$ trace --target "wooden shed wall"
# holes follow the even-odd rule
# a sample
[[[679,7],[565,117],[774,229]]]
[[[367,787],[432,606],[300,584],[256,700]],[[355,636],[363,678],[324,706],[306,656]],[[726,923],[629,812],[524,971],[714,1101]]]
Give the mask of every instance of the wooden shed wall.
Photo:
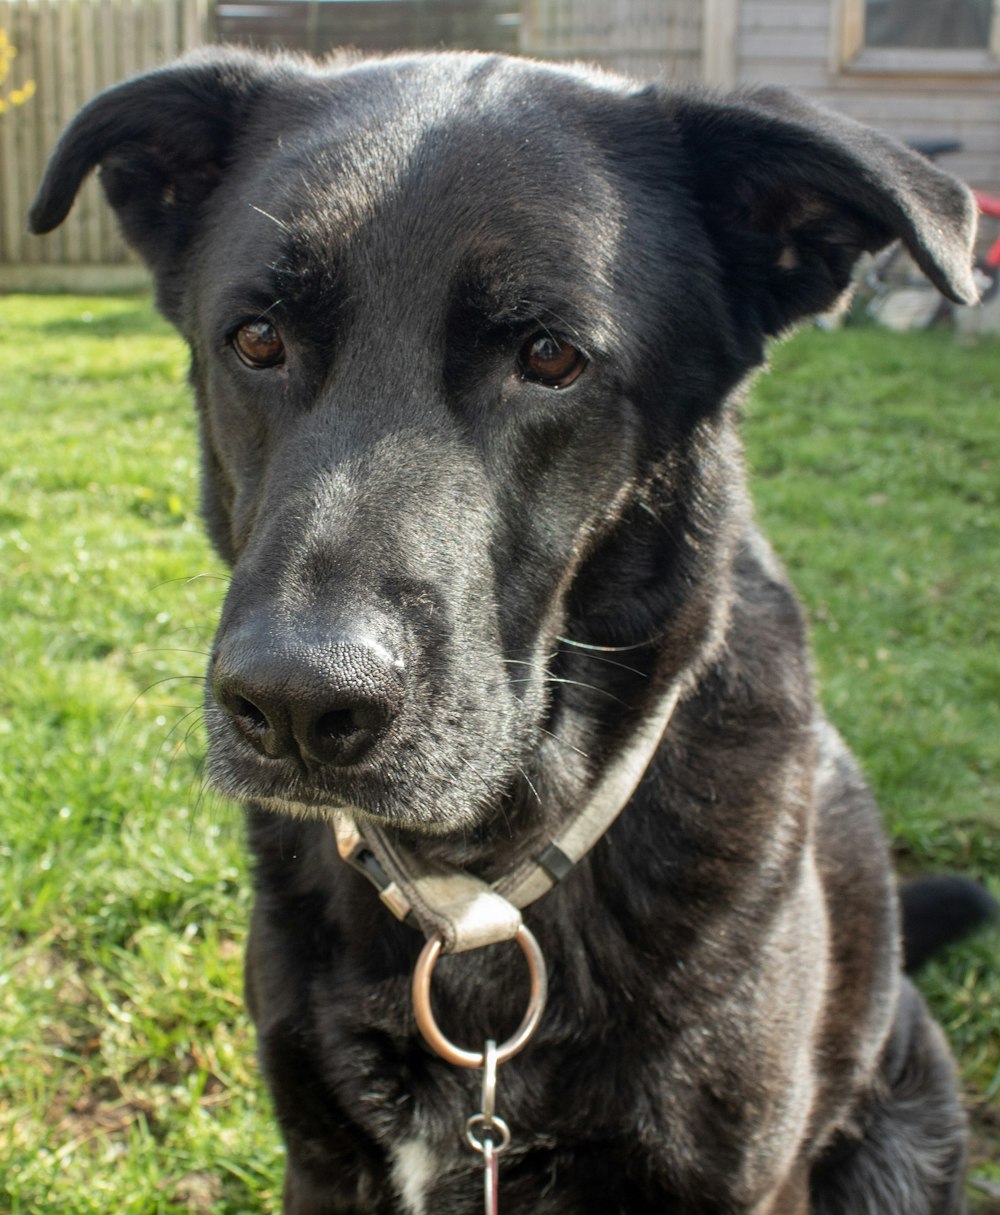
[[[854,70],[839,64],[839,5],[829,0],[743,0],[739,3],[734,69],[735,80],[742,83],[761,82],[793,86],[859,120],[879,127],[903,139],[958,139],[964,144],[963,152],[947,156],[947,167],[973,184],[987,189],[1000,189],[1000,73],[960,75]]]

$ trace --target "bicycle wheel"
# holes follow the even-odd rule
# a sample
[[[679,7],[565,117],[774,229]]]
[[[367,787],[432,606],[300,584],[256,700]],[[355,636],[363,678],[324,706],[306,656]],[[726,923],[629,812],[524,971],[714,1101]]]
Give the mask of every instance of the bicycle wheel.
[[[974,275],[977,286],[980,292],[980,303],[984,304],[996,297],[1000,281],[1000,267],[990,264],[983,258],[978,258],[974,266]]]

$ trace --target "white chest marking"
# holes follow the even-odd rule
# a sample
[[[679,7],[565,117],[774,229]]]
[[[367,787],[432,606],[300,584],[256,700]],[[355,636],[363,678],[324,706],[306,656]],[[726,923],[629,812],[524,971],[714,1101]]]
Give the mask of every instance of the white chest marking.
[[[406,1215],[426,1215],[427,1190],[440,1170],[440,1166],[429,1146],[418,1138],[404,1141],[391,1150],[392,1166],[392,1181]]]

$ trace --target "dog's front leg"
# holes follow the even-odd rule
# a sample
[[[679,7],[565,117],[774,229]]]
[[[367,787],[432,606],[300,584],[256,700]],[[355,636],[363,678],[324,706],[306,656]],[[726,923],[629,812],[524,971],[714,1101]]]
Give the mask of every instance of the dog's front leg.
[[[314,1184],[307,1173],[290,1161],[286,1168],[282,1201],[282,1215],[390,1215],[390,1210],[381,1196],[375,1194],[369,1179],[362,1175],[353,1180],[350,1176],[350,1170],[346,1169],[342,1184],[330,1184],[327,1180],[319,1185]]]
[[[293,1166],[287,1166],[284,1180],[282,1209],[283,1215],[333,1215],[334,1208],[330,1206],[328,1193],[320,1193],[303,1178],[299,1176]]]

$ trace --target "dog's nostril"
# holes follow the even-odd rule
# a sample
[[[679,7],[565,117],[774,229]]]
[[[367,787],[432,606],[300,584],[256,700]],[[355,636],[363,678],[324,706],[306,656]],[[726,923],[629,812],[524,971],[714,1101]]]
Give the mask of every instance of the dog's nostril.
[[[347,738],[363,727],[359,721],[356,714],[350,709],[329,711],[316,722],[316,734],[320,739],[328,741],[335,741]]]
[[[227,707],[234,717],[242,719],[244,723],[254,730],[263,732],[271,727],[265,714],[254,704],[249,700],[241,696],[236,696]]]
[[[327,709],[311,722],[301,723],[298,736],[303,755],[321,763],[340,765],[353,763],[374,744],[395,716],[395,710],[389,705],[370,701],[360,694],[355,694],[348,703],[341,702],[341,707]]]
[[[279,646],[272,637],[236,634],[220,647],[214,664],[212,687],[216,702],[239,732],[256,751],[271,759],[290,759],[298,763],[345,766],[358,762],[384,735],[404,705],[405,685],[400,664],[381,646],[368,641],[338,642],[322,646],[285,643]]]

